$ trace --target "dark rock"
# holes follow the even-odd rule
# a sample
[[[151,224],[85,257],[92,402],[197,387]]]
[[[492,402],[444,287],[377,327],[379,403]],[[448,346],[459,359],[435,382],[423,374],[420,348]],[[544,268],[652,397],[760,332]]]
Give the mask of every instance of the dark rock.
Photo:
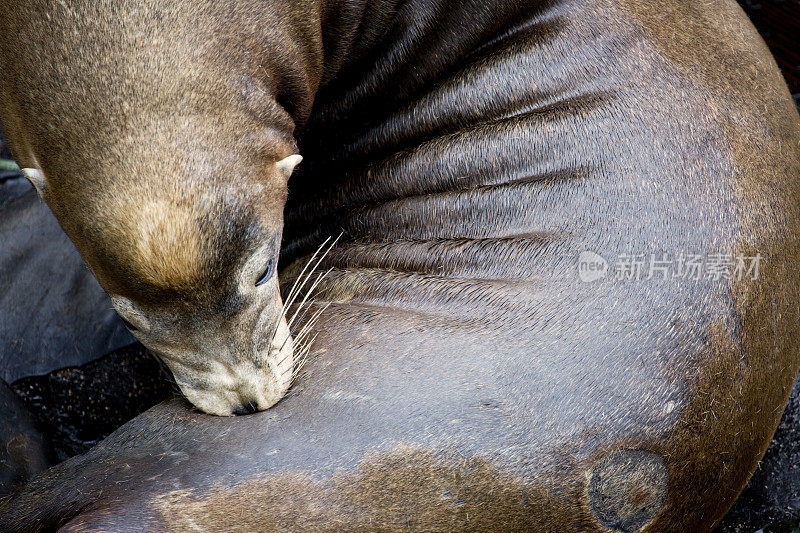
[[[795,384],[792,395],[773,440],[758,468],[740,497],[718,527],[715,533],[749,533],[763,530],[766,533],[800,533],[800,376]]]
[[[43,433],[39,425],[20,399],[4,381],[0,380],[0,497],[11,493],[24,484],[27,480],[56,463],[57,459],[48,439]]]
[[[25,376],[44,374],[60,368],[84,364],[135,341],[112,308],[110,300],[86,267],[74,246],[64,233],[53,215],[24,178],[17,178],[0,181],[0,379],[10,382]]]
[[[173,384],[169,373],[154,356],[138,344],[114,352],[102,358],[82,366],[62,369],[43,376],[27,377],[16,381],[11,386],[32,413],[49,428],[55,448],[62,458],[83,453],[123,424],[158,403],[172,396],[177,389]]]

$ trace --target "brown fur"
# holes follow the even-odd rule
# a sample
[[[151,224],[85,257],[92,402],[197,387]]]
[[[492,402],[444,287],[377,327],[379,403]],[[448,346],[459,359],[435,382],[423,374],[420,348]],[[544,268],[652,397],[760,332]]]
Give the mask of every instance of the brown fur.
[[[193,179],[163,182],[169,199],[199,198],[207,179],[220,186],[239,183],[186,163],[210,154],[222,169],[245,169],[245,184],[255,182],[258,132],[273,140],[269,161],[297,145],[307,159],[284,193],[262,196],[274,223],[286,202],[283,260],[286,285],[324,237],[345,233],[318,270],[333,269],[319,285],[312,310],[331,304],[318,325],[316,350],[292,396],[262,415],[227,421],[200,416],[176,401],[162,405],[122,428],[99,448],[34,480],[6,504],[8,528],[43,527],[41,520],[92,530],[183,529],[196,525],[210,529],[412,530],[709,531],[730,506],[765,450],[800,364],[800,243],[800,121],[772,58],[737,6],[724,0],[702,5],[582,0],[536,4],[516,2],[278,2],[224,6],[165,19],[181,25],[172,40],[190,38],[183,62],[149,64],[146,76],[165,76],[164,65],[199,76],[201,91],[185,92],[217,104],[204,120],[136,123],[141,143],[153,138],[170,176],[188,168]],[[587,248],[606,255],[652,252],[763,255],[760,280],[660,280],[579,282],[574,258]],[[60,150],[39,162],[44,170],[116,159],[126,175],[157,170],[154,160],[95,154],[82,140],[75,156],[58,139],[78,130],[80,111],[47,138]],[[22,127],[22,107],[57,116],[73,114],[28,87],[10,90],[6,108],[20,153],[45,136],[41,124]],[[212,221],[252,220],[246,186],[232,193]],[[107,138],[120,139],[121,98],[110,98]],[[55,44],[18,43],[46,66]],[[132,83],[126,101],[147,102],[142,84]],[[148,196],[129,181],[111,195]],[[81,180],[76,201],[92,202],[91,187]],[[233,125],[244,116],[263,118],[240,129]],[[114,9],[104,2],[101,17],[110,26]],[[26,61],[15,60],[13,76],[22,79]],[[167,107],[198,103],[164,97]],[[2,59],[18,49],[0,43]],[[143,52],[127,50],[134,64]]]
[[[220,52],[240,43],[228,43],[215,15],[203,9],[174,5],[137,4],[137,10],[128,10],[125,2],[55,3],[41,1],[25,4],[26,19],[3,18],[4,33],[26,37],[3,40],[1,57],[21,59],[15,63],[4,61],[0,111],[9,143],[21,167],[42,168],[49,184],[47,202],[107,291],[129,293],[132,281],[124,278],[131,268],[139,284],[134,292],[151,283],[156,287],[185,288],[199,277],[215,245],[214,235],[202,231],[194,221],[220,215],[235,206],[213,206],[235,170],[238,189],[274,218],[278,218],[284,194],[282,180],[268,165],[293,153],[293,120],[267,98],[262,82],[244,72],[233,78],[228,72],[231,58]],[[64,117],[57,125],[47,121],[30,120],[29,108],[46,117]],[[140,47],[141,39],[160,41],[162,53]],[[74,41],[48,41],[40,36],[59,31]]]

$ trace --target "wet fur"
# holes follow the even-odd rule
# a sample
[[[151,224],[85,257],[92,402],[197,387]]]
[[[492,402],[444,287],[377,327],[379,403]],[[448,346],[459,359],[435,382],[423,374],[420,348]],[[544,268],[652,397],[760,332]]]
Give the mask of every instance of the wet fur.
[[[410,530],[669,531],[710,531],[732,502],[765,451],[800,364],[798,271],[800,267],[800,122],[773,59],[740,10],[732,2],[650,4],[642,2],[291,2],[206,6],[202,16],[190,9],[179,30],[200,27],[195,48],[205,49],[208,27],[218,29],[214,48],[243,83],[248,109],[262,111],[271,127],[289,116],[305,163],[292,179],[286,206],[282,280],[286,288],[326,236],[345,234],[318,269],[331,272],[318,284],[314,306],[330,305],[314,329],[319,336],[294,395],[262,415],[231,420],[199,416],[178,402],[165,403],[128,424],[87,455],[58,466],[32,481],[1,509],[0,529],[11,531],[63,526],[65,531],[181,530],[195,523],[210,529]],[[582,284],[574,273],[577,255],[587,248],[607,256],[643,252],[763,254],[766,263],[759,282],[718,280]],[[15,153],[37,138],[22,122],[23,108],[64,116],[36,88],[7,89],[2,114],[16,134]],[[89,143],[66,153],[56,149],[57,165],[84,164],[98,153]],[[13,46],[25,48],[34,64],[46,64],[52,51],[32,40],[0,49],[6,62]],[[229,72],[211,59],[200,86],[213,91]],[[23,79],[26,60],[14,60],[10,78]],[[214,129],[226,143],[232,130],[223,120]],[[592,498],[593,490],[608,486],[608,499]],[[221,110],[235,99],[215,98]]]

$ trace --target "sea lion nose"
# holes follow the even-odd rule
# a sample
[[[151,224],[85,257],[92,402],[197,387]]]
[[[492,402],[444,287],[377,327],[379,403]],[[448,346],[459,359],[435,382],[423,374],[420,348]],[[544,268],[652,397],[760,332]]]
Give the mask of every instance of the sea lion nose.
[[[233,414],[239,416],[249,414],[253,414],[258,412],[258,403],[252,400],[250,400],[239,406],[233,410]]]

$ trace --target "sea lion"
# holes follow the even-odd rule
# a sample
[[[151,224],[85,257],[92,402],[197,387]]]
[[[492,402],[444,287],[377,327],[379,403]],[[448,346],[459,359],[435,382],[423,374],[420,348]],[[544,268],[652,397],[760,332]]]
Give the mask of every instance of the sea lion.
[[[0,529],[12,531],[308,530],[709,531],[727,510],[763,455],[800,365],[798,268],[800,264],[800,122],[773,59],[737,5],[721,0],[704,4],[585,0],[536,4],[513,2],[209,2],[153,1],[144,6],[104,1],[85,6],[27,0],[0,7],[4,35],[0,58],[9,74],[3,116],[15,153],[26,153],[24,138],[47,144],[38,162],[50,181],[51,169],[98,168],[138,141],[170,161],[174,152],[160,144],[188,130],[196,158],[247,168],[252,116],[270,125],[284,109],[304,162],[291,179],[283,218],[282,283],[288,288],[319,244],[331,235],[345,234],[314,270],[325,272],[309,305],[288,310],[320,314],[313,351],[294,393],[266,413],[226,420],[191,411],[180,399],[163,403],[125,425],[95,448],[36,477],[0,508]],[[190,116],[120,130],[116,121],[162,100],[145,82],[154,72],[180,80],[185,69],[197,75],[196,83],[174,82],[209,104],[192,106]],[[204,109],[229,110],[243,123],[233,136],[221,117],[204,121]],[[102,79],[106,90],[95,96],[74,79]],[[296,151],[289,142],[266,159],[269,167]],[[58,72],[65,89],[40,85]],[[222,145],[244,146],[225,159]],[[233,208],[221,220],[244,216]]]

